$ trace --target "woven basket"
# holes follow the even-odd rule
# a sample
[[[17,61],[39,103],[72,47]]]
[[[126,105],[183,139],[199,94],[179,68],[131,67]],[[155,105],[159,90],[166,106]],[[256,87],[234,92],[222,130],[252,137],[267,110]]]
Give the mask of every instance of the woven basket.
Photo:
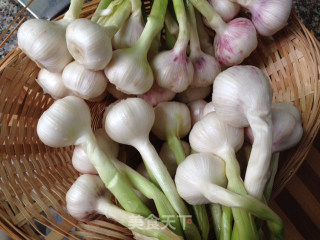
[[[56,149],[45,146],[37,136],[36,129],[37,121],[41,115],[54,101],[50,96],[43,94],[42,90],[35,81],[39,68],[17,47],[5,57],[0,64],[0,139],[1,143],[0,152],[0,226],[12,239],[61,239],[66,238],[73,239],[132,239],[132,235],[129,230],[103,217],[88,223],[79,222],[68,215],[66,209],[65,195],[69,188],[79,175],[73,168],[71,162],[72,148],[60,148]],[[319,78],[320,54],[320,45],[314,37],[297,18],[293,13],[287,27],[273,37],[275,39],[265,38],[259,40],[259,47],[246,62],[262,69],[270,79],[274,93],[274,102],[293,102],[300,112],[302,117],[304,134],[300,144],[292,150],[281,153],[279,170],[275,182],[273,196],[277,195],[303,162],[311,146],[320,126],[319,116],[320,110],[320,82]],[[101,118],[106,103],[90,103],[94,128],[100,126]],[[97,0],[84,5],[81,17],[90,17],[96,8]],[[41,226],[45,226],[52,231],[47,234],[42,233]],[[61,218],[57,223],[54,217],[57,213]]]

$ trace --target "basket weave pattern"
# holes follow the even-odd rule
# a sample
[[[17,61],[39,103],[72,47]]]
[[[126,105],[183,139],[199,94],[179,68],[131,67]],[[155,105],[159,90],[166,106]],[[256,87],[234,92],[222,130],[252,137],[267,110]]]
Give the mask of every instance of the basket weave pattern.
[[[38,234],[42,234],[44,239],[79,239],[83,237],[90,239],[132,239],[132,235],[129,230],[101,216],[97,220],[87,223],[81,223],[69,216],[66,210],[65,194],[79,175],[72,167],[71,160],[73,148],[51,148],[44,145],[37,136],[36,128],[39,117],[54,101],[50,96],[46,95],[35,81],[39,68],[17,48],[6,56],[0,64],[0,163],[0,226],[14,239],[41,239]],[[245,63],[254,65],[263,70],[270,79],[274,93],[273,102],[293,102],[300,112],[302,117],[304,133],[302,140],[296,148],[281,154],[279,170],[274,187],[274,196],[282,189],[290,178],[297,170],[305,158],[319,129],[320,97],[320,82],[319,77],[320,55],[320,45],[314,37],[293,14],[290,19],[290,24],[283,30],[274,36],[274,40],[265,38],[259,40],[259,47]],[[94,128],[100,126],[102,114],[106,103],[90,103]],[[93,14],[98,1],[94,1],[84,6],[81,17],[89,17]],[[39,223],[51,229],[50,233],[46,235],[40,232]],[[59,214],[62,220],[58,222],[54,221],[53,213]]]

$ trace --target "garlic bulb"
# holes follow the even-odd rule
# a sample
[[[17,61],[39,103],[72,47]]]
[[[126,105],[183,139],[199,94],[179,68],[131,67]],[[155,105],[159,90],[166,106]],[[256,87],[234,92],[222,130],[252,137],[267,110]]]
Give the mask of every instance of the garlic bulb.
[[[72,164],[75,169],[79,172],[85,174],[98,174],[97,170],[95,168],[89,159],[86,153],[82,147],[80,146],[82,145],[77,145],[74,149],[72,157]]]
[[[263,219],[267,220],[270,231],[275,239],[284,239],[283,222],[279,216],[263,203],[248,195],[240,195],[225,189],[226,181],[224,174],[224,166],[223,161],[213,155],[201,153],[203,154],[193,154],[187,157],[187,159],[178,167],[175,180],[179,194],[189,203],[194,205],[212,203],[218,203],[222,205],[234,208],[242,208]]]
[[[162,102],[166,102],[171,100],[175,97],[176,93],[168,89],[160,87],[155,83],[154,83],[150,90],[144,94],[137,96],[143,99],[149,103],[153,106],[156,106]]]
[[[216,11],[222,18],[225,22],[229,22],[231,20],[239,13],[240,9],[240,5],[239,5],[228,0],[209,0],[209,2],[213,7]]]
[[[62,79],[63,83],[69,90],[73,91],[75,95],[87,100],[98,98],[105,93],[107,85],[107,79],[102,71],[92,71],[87,69],[82,65],[74,61],[73,61],[64,68],[62,75]]]
[[[31,19],[24,22],[20,27],[17,34],[18,45],[25,54],[41,68],[44,68],[51,72],[56,73],[60,73],[68,63],[72,61],[72,57],[67,48],[65,33],[66,35],[66,20],[62,20],[58,22],[51,22],[46,20],[40,19]]]
[[[164,142],[159,153],[159,155],[162,160],[166,166],[172,178],[173,176],[174,178],[178,164],[176,158],[174,154],[170,149],[168,143],[169,142]],[[185,141],[181,141],[185,155],[187,156],[190,154],[191,148],[190,150],[190,145],[186,142]]]
[[[152,129],[152,133],[156,135],[160,140],[166,140],[170,135],[174,135],[180,138],[185,137],[189,132],[191,128],[191,119],[190,112],[188,108],[185,104],[171,101],[172,102],[165,102],[161,103],[154,108],[155,116],[155,120]]]
[[[203,100],[198,100],[188,103],[188,107],[190,112],[191,118],[191,124],[192,126],[202,118],[204,114],[203,112],[205,107],[207,104],[207,102]]]
[[[71,93],[64,85],[62,81],[62,77],[60,73],[52,73],[48,71],[45,69],[41,69],[36,80],[43,90],[44,94],[48,93],[51,97],[55,99],[59,99],[69,95],[71,95]]]
[[[194,101],[204,99],[210,94],[212,89],[210,85],[206,87],[192,88],[190,87],[186,90],[183,92],[179,93],[176,95],[176,99],[181,102],[186,103],[186,104]]]
[[[270,164],[272,141],[272,125],[271,112],[272,90],[268,79],[260,69],[252,66],[234,66],[219,74],[215,80],[212,97],[216,110],[217,115],[222,121],[235,127],[242,128],[250,125],[255,139],[246,172],[245,183],[246,188],[249,194],[259,199],[262,197],[263,191],[268,178],[268,169]],[[251,89],[250,93],[246,90],[249,85]]]
[[[119,223],[137,232],[151,237],[155,237],[167,240],[174,239],[180,239],[182,238],[173,233],[163,224],[154,220],[151,220],[138,215],[127,212],[112,203],[110,192],[105,188],[104,184],[98,176],[84,174],[77,179],[66,194],[66,199],[68,212],[75,218],[81,221],[88,221],[93,219],[98,214],[103,214],[108,218],[110,218]],[[129,219],[137,219],[137,224],[135,227]],[[155,227],[150,229],[150,224]]]
[[[66,40],[68,49],[71,54],[75,60],[86,68],[95,71],[99,70],[103,70],[109,62],[112,56],[112,49],[111,40],[107,32],[104,28],[93,22],[87,19],[81,18],[83,19],[78,19],[69,24],[66,31]]]
[[[119,99],[125,99],[129,97],[136,97],[133,95],[129,95],[122,92],[117,89],[116,86],[110,83],[108,83],[107,86],[107,92],[111,94],[114,98]]]
[[[279,0],[233,0],[231,1],[236,2],[250,11],[252,16],[252,21],[256,28],[259,34],[265,36],[270,36],[274,34],[281,29],[287,25],[287,22],[291,12],[292,4],[292,0],[287,0],[283,1]]]
[[[154,74],[155,80],[160,87],[166,88],[172,91],[177,93],[186,90],[191,83],[193,78],[194,70],[191,62],[186,54],[186,48],[181,49],[177,49],[178,47],[168,51],[163,51],[158,54],[154,58],[151,63]]]
[[[111,83],[115,85],[121,92],[128,94],[133,94],[137,95],[142,94],[148,91],[152,87],[153,83],[153,73],[146,56],[142,57],[141,55],[134,51],[130,49],[119,49],[113,52],[113,56],[109,64],[104,70],[105,74]]]
[[[115,49],[128,48],[133,47],[139,38],[144,28],[144,24],[141,11],[141,6],[140,6],[139,10],[132,13],[131,15],[126,21],[120,29],[115,35],[112,40],[112,44]],[[141,1],[140,4],[141,5]]]
[[[173,181],[167,169],[158,155],[155,149],[149,140],[149,133],[154,122],[155,116],[152,106],[150,105],[142,99],[138,98],[129,98],[125,100],[122,100],[113,106],[107,113],[105,121],[105,129],[108,135],[115,141],[120,143],[134,146],[140,153],[144,162],[151,172],[162,190],[177,213],[180,215],[190,214],[177,192]],[[192,223],[185,227],[188,231],[192,231],[192,235],[199,235],[196,228]]]
[[[215,112],[215,108],[213,102],[208,102],[210,103],[207,103],[203,110],[203,116],[204,116],[211,112]]]

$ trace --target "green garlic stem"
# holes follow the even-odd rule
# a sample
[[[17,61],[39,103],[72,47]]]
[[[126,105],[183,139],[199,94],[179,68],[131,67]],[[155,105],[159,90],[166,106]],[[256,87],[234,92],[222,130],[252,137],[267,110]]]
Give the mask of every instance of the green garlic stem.
[[[267,220],[267,223],[270,230],[278,239],[283,239],[283,223],[280,217],[275,213],[266,205],[253,197],[249,195],[241,195],[237,194],[217,185],[209,183],[205,186],[204,186],[202,191],[205,197],[209,200],[213,202],[218,203],[222,205],[234,208],[242,208],[250,212],[254,215],[262,219]],[[240,235],[238,236],[242,239]]]
[[[264,196],[267,203],[268,203],[271,197],[273,187],[275,178],[278,168],[279,158],[280,152],[277,152],[272,155],[270,168],[271,172],[271,175],[268,182],[264,192]]]
[[[187,5],[188,14],[190,25],[190,55],[197,57],[199,57],[201,52],[201,49],[199,37],[197,29],[197,22],[195,12],[192,4],[189,2]]]
[[[127,212],[116,206],[107,200],[101,198],[98,202],[97,208],[98,212],[104,214],[105,216],[114,220],[133,231],[137,232],[150,237],[155,237],[159,239],[166,240],[170,240],[177,239],[182,240],[182,237],[178,236],[169,230],[163,223],[143,217],[139,215]]]
[[[221,226],[220,236],[216,239],[225,240],[229,240],[231,239],[232,227],[232,219],[233,221],[232,209],[228,207],[224,206],[222,206]]]
[[[174,182],[171,177],[166,167],[163,163],[155,149],[148,139],[144,141],[135,143],[135,147],[140,153],[145,163],[149,168],[152,173],[156,179],[159,185],[174,209],[179,215],[181,217],[185,220],[190,219],[191,216],[186,206],[181,198],[178,193]],[[192,222],[191,224],[187,223],[184,227],[184,232],[187,239],[200,239],[200,235],[195,225]]]
[[[160,219],[165,223],[167,223],[169,219],[171,224],[167,227],[173,227],[172,230],[174,232],[178,235],[183,236],[183,232],[181,226],[180,221],[176,213],[169,202],[166,197],[160,189],[137,172],[133,169],[118,160],[114,159],[112,160],[121,173],[125,175],[133,186],[136,189],[149,199],[153,199],[155,203]]]
[[[222,212],[221,205],[213,203],[209,205],[210,211],[213,221],[213,225],[216,239],[218,240],[219,238],[222,225],[221,224],[222,216]]]
[[[169,11],[167,11],[165,17],[165,24],[167,27],[169,32],[174,36],[178,36],[179,32],[179,27],[176,21],[172,16]]]
[[[102,10],[106,9],[113,0],[101,0],[99,3],[99,4],[96,9],[91,19],[91,21],[97,23],[97,21],[98,21],[100,17],[98,13],[99,13],[100,10]]]
[[[68,10],[65,14],[63,18],[69,21],[75,20],[76,19],[80,17],[80,15],[84,1],[85,0],[71,0],[71,2]]]
[[[174,35],[171,34],[167,27],[167,25],[165,25],[165,38],[166,48],[170,50],[173,49],[174,46],[177,40],[174,36]]]
[[[221,32],[225,29],[227,24],[226,24],[220,16],[214,9],[207,0],[189,0],[196,9],[207,19],[208,23],[212,29],[216,31],[217,33]]]
[[[142,4],[140,0],[129,0],[131,1],[132,9],[132,13],[135,14],[137,12],[141,12],[141,8]]]
[[[197,206],[192,206],[200,229],[202,235],[202,239],[207,239],[209,234],[210,228],[208,215],[207,214],[205,205],[199,205]],[[186,158],[186,154],[184,151],[183,146],[180,139],[174,134],[173,133],[167,135],[167,140],[169,148],[172,152],[174,155],[178,165],[182,163],[185,159]]]
[[[168,0],[155,0],[152,6],[152,8],[149,17],[147,18],[147,22],[143,31],[140,37],[133,48],[138,53],[142,55],[140,56],[146,57],[151,46],[153,40],[162,29],[164,24],[164,20],[167,8],[168,2]]]
[[[224,152],[224,154],[221,154],[221,158],[225,161],[226,167],[226,174],[228,181],[228,189],[236,193],[243,194],[247,194],[245,187],[240,175],[240,166],[236,158],[234,150],[230,149],[229,151]],[[237,228],[238,234],[241,239],[255,239],[259,236],[252,217],[249,213],[242,209],[232,209],[233,216],[235,221],[235,228]],[[231,224],[230,227],[231,229]]]
[[[188,45],[189,39],[189,33],[187,16],[185,8],[184,1],[182,0],[172,0],[175,12],[179,26],[179,32],[178,36],[174,49],[178,51],[178,52],[183,51],[185,52]]]
[[[145,205],[141,200],[122,174],[120,173],[111,161],[98,146],[94,136],[90,136],[92,137],[88,137],[88,141],[82,145],[83,148],[87,154],[91,162],[96,169],[101,179],[105,185],[110,191],[117,199],[122,207],[127,211],[141,215],[147,217],[152,213]]]

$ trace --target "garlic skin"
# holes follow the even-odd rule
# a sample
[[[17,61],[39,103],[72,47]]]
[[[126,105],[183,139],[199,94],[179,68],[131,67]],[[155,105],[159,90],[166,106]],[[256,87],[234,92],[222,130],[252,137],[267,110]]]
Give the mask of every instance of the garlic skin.
[[[221,70],[219,62],[212,56],[208,54],[206,54],[200,50],[197,53],[193,54],[194,52],[192,51],[189,57],[193,65],[194,70],[194,74],[193,79],[190,85],[190,87],[205,87],[210,86],[213,82],[215,78]]]
[[[76,61],[87,69],[95,71],[103,70],[109,62],[112,56],[112,47],[111,40],[107,32],[104,28],[97,24],[87,19],[81,18],[83,19],[78,19],[69,24],[66,31],[66,40],[68,49],[71,54]]]
[[[144,94],[137,96],[143,99],[149,103],[154,107],[161,103],[162,102],[166,102],[171,100],[175,97],[176,93],[168,89],[160,87],[155,83],[154,83],[150,90]]]
[[[104,70],[105,75],[106,75],[110,82],[116,86],[118,90],[127,94],[132,94],[136,95],[143,94],[149,90],[152,86],[154,81],[152,69],[151,68],[146,57],[142,57],[133,51],[132,47],[131,49],[120,49],[113,52],[113,55],[111,60],[107,67]]]
[[[213,103],[214,102],[211,102],[207,103],[203,110],[203,116],[204,116],[211,112],[215,112],[215,107]]]
[[[63,147],[71,145],[78,145],[83,143],[86,141],[86,137],[90,135],[91,127],[91,117],[89,108],[85,102],[81,99],[77,97],[73,96],[68,96],[66,97],[55,101],[41,116],[38,122],[37,127],[37,133],[41,141],[45,144],[51,147]]]
[[[74,92],[74,94],[84,99],[88,100],[97,98],[102,95],[105,91],[107,86],[107,79],[102,71],[92,71],[87,69],[82,65],[74,61],[66,66],[63,71],[62,76],[62,80],[64,85],[70,90]]]
[[[107,86],[107,92],[109,93],[115,98],[119,100],[120,99],[125,99],[129,97],[135,97],[135,95],[129,95],[118,90],[114,84],[108,83]]]
[[[208,1],[210,4],[222,18],[225,22],[229,22],[231,20],[239,13],[240,9],[240,5],[239,5],[228,0],[210,0]]]
[[[283,28],[288,24],[287,22],[291,12],[292,4],[292,0],[254,0],[250,5],[249,3],[247,7],[252,15],[252,21],[256,28],[259,34],[265,36],[271,36]]]
[[[48,71],[45,69],[41,69],[36,80],[43,90],[44,94],[48,93],[51,97],[55,99],[59,99],[72,94],[64,85],[62,81],[62,77],[61,73],[52,73]]]
[[[163,102],[158,105],[154,108],[155,116],[155,120],[152,129],[152,133],[156,135],[160,140],[166,140],[169,135],[175,134],[177,137],[182,138],[186,136],[189,132],[191,128],[191,119],[190,112],[188,108],[185,104],[171,101],[172,102]]]
[[[206,87],[192,88],[190,87],[183,92],[179,93],[176,95],[176,99],[180,102],[186,103],[186,104],[194,101],[204,99],[210,94],[212,89],[210,85]]]
[[[163,162],[167,168],[171,176],[173,179],[176,173],[177,165],[178,167],[177,161],[173,153],[170,149],[167,142],[164,142],[159,153],[159,155]],[[185,155],[187,156],[189,155],[191,150],[190,146],[187,142],[183,141],[181,141]]]
[[[163,51],[156,55],[152,60],[151,65],[153,70],[156,83],[161,87],[166,88],[172,91],[177,93],[182,92],[188,88],[192,81],[194,72],[193,66],[191,62],[186,54],[185,49],[180,50],[179,48],[174,48],[169,51]]]
[[[273,103],[272,105],[272,109],[276,110],[280,110],[285,111],[293,115],[298,123],[302,123],[300,113],[298,109],[296,108],[292,102],[287,102],[283,103]]]
[[[227,185],[227,179],[225,175],[225,166],[224,161],[217,157],[213,155],[205,153],[201,153],[197,154],[191,154],[178,166],[175,177],[175,181],[179,195],[185,200],[189,203],[193,205],[198,205],[212,203],[204,197],[202,192],[207,185],[208,180],[211,183],[224,187]]]
[[[115,35],[112,40],[112,44],[115,50],[116,49],[129,48],[134,46],[137,41],[141,35],[142,32],[144,28],[144,24],[141,12],[141,8],[140,11],[133,12],[120,29]]]
[[[61,20],[58,22],[51,22],[46,20],[40,19],[30,19],[22,24],[18,30],[17,37],[18,41],[18,45],[25,54],[41,68],[44,68],[51,72],[56,73],[60,73],[67,64],[72,61],[72,57],[67,48],[66,39],[66,20]]]
[[[227,66],[231,66],[240,64],[244,59],[250,55],[253,50],[255,50],[258,44],[256,31],[254,26],[250,20],[243,18],[236,18],[228,23],[225,28],[220,29],[214,39],[215,55],[218,61],[223,64]]]
[[[94,166],[92,164],[87,155],[83,149],[80,145],[79,145],[74,148],[74,149],[72,157],[72,164],[75,169],[79,172],[83,174],[92,174],[97,175],[98,173]]]
[[[203,112],[205,107],[207,104],[207,102],[203,100],[198,100],[191,102],[187,105],[189,109],[191,117],[191,124],[192,126],[202,118],[204,114]]]

